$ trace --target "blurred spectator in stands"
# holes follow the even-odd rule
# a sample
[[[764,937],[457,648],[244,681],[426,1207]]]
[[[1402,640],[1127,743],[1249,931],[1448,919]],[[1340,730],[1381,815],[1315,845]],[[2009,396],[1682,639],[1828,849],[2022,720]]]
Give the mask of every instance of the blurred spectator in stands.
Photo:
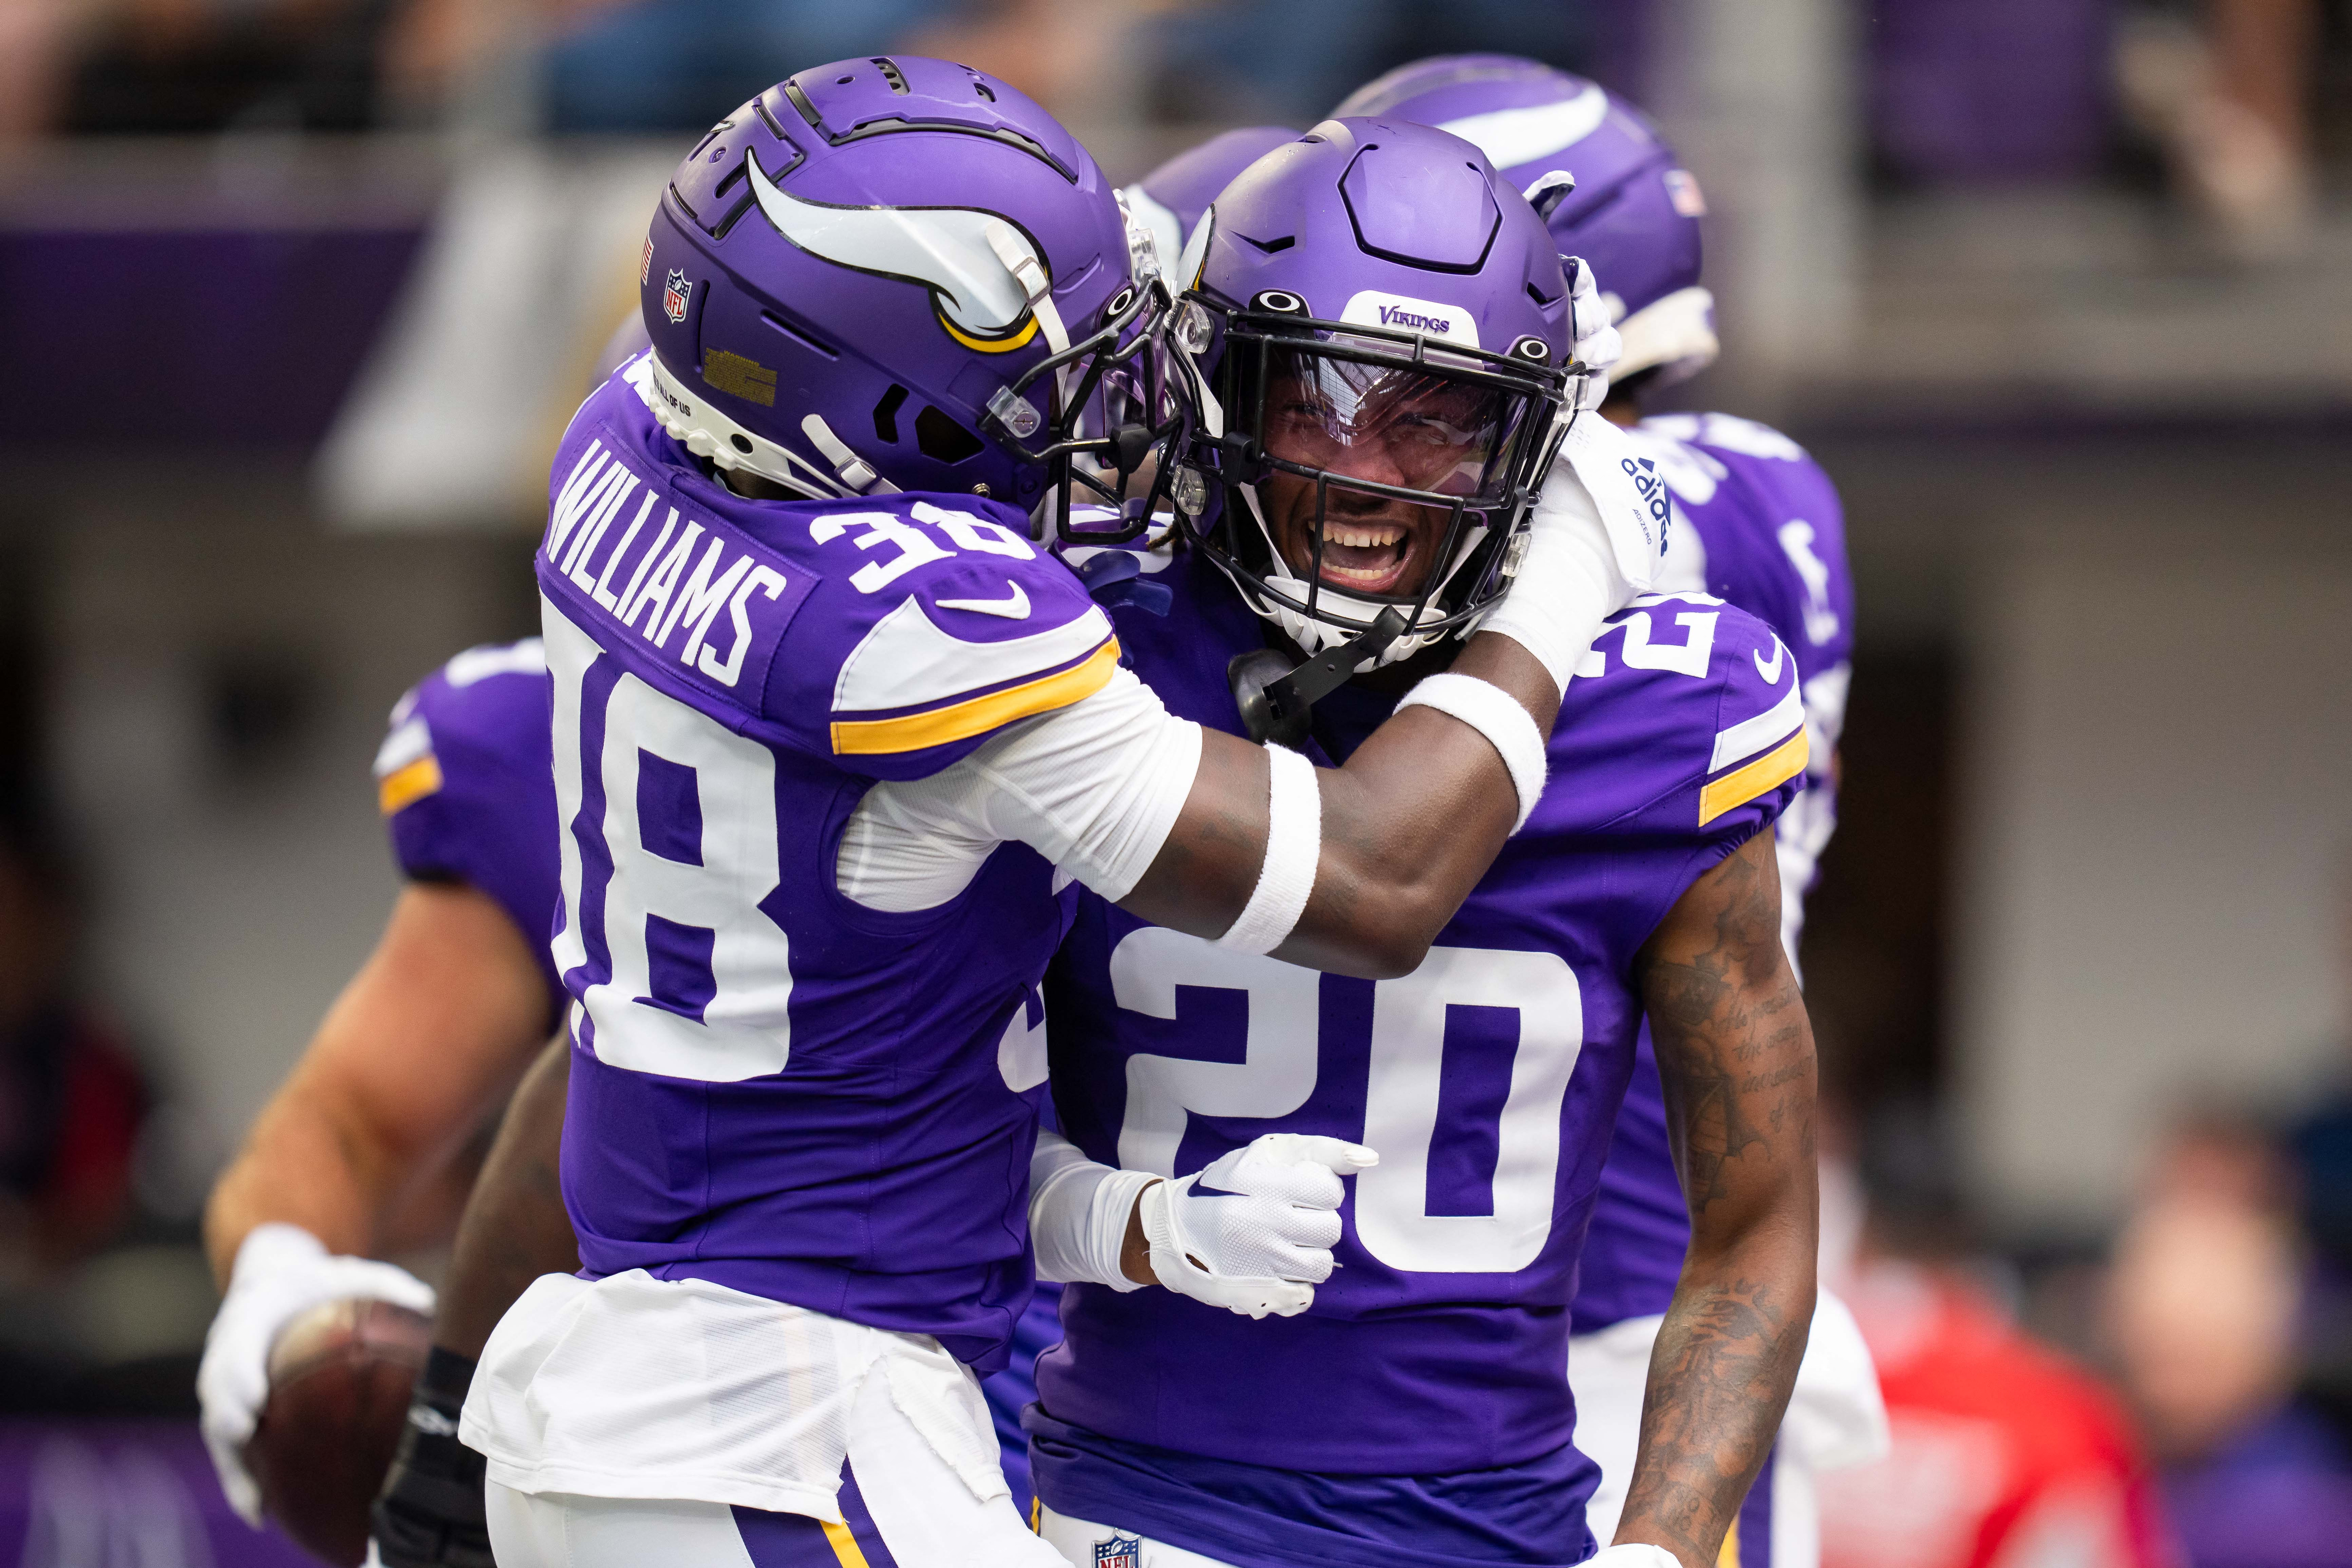
[[[814,63],[905,46],[914,29],[945,17],[1006,11],[1033,34],[1041,21],[1026,0],[0,0],[0,132],[207,133],[227,131],[357,131],[437,121],[474,87],[477,104],[518,131],[653,133],[699,129],[779,79]]]
[[[2143,129],[2158,138],[2182,191],[2206,218],[2224,249],[2242,260],[2262,260],[2297,253],[2307,244],[2312,229],[2315,180],[2311,113],[2321,18],[2319,0],[2204,0],[2196,21],[2165,9],[2136,17],[2119,38],[2119,78],[2126,106]]]
[[[699,130],[783,77],[813,65],[906,46],[910,30],[957,9],[954,0],[646,0],[583,6],[574,1],[545,53],[547,125],[554,131],[629,132]]]
[[[1509,52],[1602,78],[1629,92],[1643,89],[1644,18],[1654,7],[1623,4],[1622,0],[1451,0],[1444,5],[1401,0],[1162,0],[1136,7],[1151,21],[1143,68],[1148,117],[1168,123],[1248,121],[1310,125],[1363,81],[1407,60],[1435,53]]]
[[[132,1157],[148,1098],[140,1072],[113,1034],[71,997],[68,972],[75,929],[70,886],[60,859],[35,833],[0,830],[0,1257],[7,1260],[10,1285],[27,1283],[100,1247],[116,1234],[130,1210]]]
[[[2257,1128],[2200,1117],[2178,1131],[2160,1151],[2137,1210],[2117,1244],[2108,1283],[2108,1332],[2125,1384],[2161,1464],[2163,1491],[2195,1568],[2336,1568],[2352,1563],[2352,1448],[2319,1409],[2297,1396],[2303,1271],[2290,1210],[2291,1181],[2277,1153]]]
[[[1821,1491],[1822,1568],[2172,1568],[2179,1561],[2148,1469],[2124,1412],[2098,1383],[2023,1333],[1983,1287],[1948,1160],[1926,1117],[1880,1117],[1865,1143],[1862,1183],[1868,1208],[1844,1292],[1876,1361],[1891,1426],[1891,1452],[1884,1460],[1823,1475]]]

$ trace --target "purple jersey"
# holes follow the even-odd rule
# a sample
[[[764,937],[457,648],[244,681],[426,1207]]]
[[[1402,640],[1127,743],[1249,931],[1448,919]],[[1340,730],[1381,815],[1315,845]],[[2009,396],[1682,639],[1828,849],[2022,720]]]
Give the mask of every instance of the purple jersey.
[[[375,764],[379,792],[400,869],[412,879],[458,881],[489,893],[522,930],[549,984],[551,1020],[563,995],[546,943],[558,901],[556,806],[549,759],[549,693],[542,642],[537,637],[515,644],[478,647],[458,655],[400,700]],[[1034,1397],[1034,1363],[1037,1353],[1060,1339],[1057,1286],[1045,1285],[1013,1330],[1012,1362],[982,1385],[1003,1449],[1004,1467],[1017,1500],[1027,1497],[1027,1443],[1019,1427],[1019,1411]]]
[[[639,361],[592,395],[573,419],[553,467],[551,514],[538,562],[550,670],[563,901],[553,945],[572,1006],[574,1054],[563,1155],[563,1185],[590,1278],[641,1268],[660,1279],[696,1278],[894,1331],[928,1334],[985,1372],[998,1364],[1030,1289],[1024,1212],[1037,1089],[1014,1089],[999,1045],[1031,1026],[1036,986],[1075,899],[1025,846],[1000,844],[949,902],[909,914],[855,903],[836,887],[835,853],[849,816],[877,779],[924,778],[959,761],[1007,724],[1077,701],[1108,681],[1118,654],[1108,621],[1063,564],[1029,544],[1022,514],[972,496],[885,494],[836,502],[751,502],[734,496],[658,429],[633,383]]]
[[[1270,1131],[1323,1133],[1370,1144],[1382,1163],[1353,1181],[1334,1274],[1304,1316],[1253,1321],[1161,1289],[1126,1294],[1078,1284],[1065,1291],[1066,1343],[1038,1363],[1044,1415],[1120,1444],[1322,1475],[1432,1475],[1528,1465],[1569,1443],[1574,1414],[1564,1374],[1569,1314],[1586,1217],[1632,1058],[1639,1009],[1633,955],[1690,883],[1774,819],[1795,785],[1806,749],[1790,664],[1769,628],[1705,595],[1646,597],[1607,626],[1568,690],[1550,751],[1550,783],[1537,809],[1411,976],[1372,984],[1219,949],[1087,897],[1046,984],[1053,1079],[1063,1131],[1095,1161],[1169,1173],[1192,1171]],[[1212,565],[1188,553],[1159,574],[1173,603],[1135,593],[1117,614],[1122,647],[1173,711],[1233,733],[1241,730],[1225,677],[1230,658],[1263,645],[1261,625]],[[1324,762],[1342,759],[1386,717],[1394,700],[1351,684],[1317,705],[1314,748]],[[1173,1499],[1149,1528],[1182,1545],[1184,1504]],[[1580,1491],[1553,1522],[1582,1540]]]
[[[459,654],[400,699],[374,764],[379,796],[400,870],[410,880],[460,882],[494,899],[523,935],[549,985],[551,1023],[562,993],[546,947],[557,903],[556,808],[548,763],[548,686],[541,641],[535,637],[510,645],[479,647]]]
[[[1702,588],[1774,626],[1790,651],[1801,678],[1811,752],[1804,786],[1778,824],[1778,848],[1783,882],[1784,933],[1793,962],[1806,894],[1835,824],[1833,759],[1843,724],[1853,635],[1853,598],[1839,496],[1830,478],[1794,442],[1775,430],[1730,415],[1670,415],[1646,420],[1629,434],[1666,477],[1682,525],[1670,532],[1666,574],[1670,586]],[[1592,1332],[1624,1319],[1664,1313],[1670,1301],[1689,1240],[1687,1211],[1672,1155],[1659,1074],[1645,1027],[1591,1221],[1575,1313],[1577,1332]]]

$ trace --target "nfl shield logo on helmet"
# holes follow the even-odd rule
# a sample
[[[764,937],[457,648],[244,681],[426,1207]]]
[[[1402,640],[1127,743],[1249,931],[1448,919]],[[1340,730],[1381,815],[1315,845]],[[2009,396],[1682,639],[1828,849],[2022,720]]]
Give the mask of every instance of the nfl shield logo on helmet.
[[[1109,1540],[1096,1543],[1094,1550],[1095,1568],[1140,1568],[1140,1538],[1114,1534]]]
[[[681,269],[673,268],[667,272],[663,298],[665,315],[674,323],[682,324],[686,319],[692,285],[688,281]]]

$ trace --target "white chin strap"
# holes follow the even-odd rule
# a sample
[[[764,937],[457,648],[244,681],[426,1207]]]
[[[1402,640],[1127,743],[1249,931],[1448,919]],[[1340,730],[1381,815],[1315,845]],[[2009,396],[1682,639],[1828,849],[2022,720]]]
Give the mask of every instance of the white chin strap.
[[[1663,366],[1658,381],[1662,385],[1682,380],[1706,367],[1720,353],[1714,323],[1714,298],[1705,287],[1692,286],[1668,294],[1620,321],[1617,328],[1622,342],[1622,353],[1609,374],[1620,382],[1639,372]]]
[[[1277,601],[1264,597],[1238,581],[1245,601],[1256,614],[1277,626],[1293,642],[1310,656],[1344,643],[1372,623],[1390,602],[1367,599],[1322,584],[1313,601],[1328,612],[1360,623],[1357,630],[1315,618]],[[1263,575],[1270,586],[1303,602],[1308,598],[1311,584],[1290,572],[1265,523],[1255,486],[1240,486],[1240,489],[1266,547],[1270,566]],[[1358,671],[1383,667],[1405,658],[1444,638],[1444,632],[1408,630]],[[1484,526],[1472,529],[1438,585],[1440,592],[1486,534]],[[1445,618],[1433,593],[1418,617],[1422,625]]]

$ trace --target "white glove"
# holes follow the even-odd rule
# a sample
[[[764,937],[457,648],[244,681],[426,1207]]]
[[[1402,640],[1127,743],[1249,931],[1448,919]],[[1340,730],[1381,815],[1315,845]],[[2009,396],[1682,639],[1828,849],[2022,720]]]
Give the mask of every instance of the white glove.
[[[1581,1568],[1682,1568],[1679,1560],[1666,1549],[1647,1543],[1626,1543],[1606,1547],[1586,1561]]]
[[[1512,637],[1544,664],[1561,690],[1607,619],[1653,586],[1662,567],[1670,509],[1665,485],[1654,465],[1646,466],[1626,434],[1595,414],[1570,415],[1565,436],[1544,479],[1542,496],[1532,510],[1525,544],[1510,589],[1478,627]]]
[[[318,1305],[347,1298],[373,1298],[429,1315],[436,1300],[432,1288],[393,1264],[330,1253],[310,1232],[287,1223],[257,1226],[239,1247],[227,1291],[208,1331],[197,1378],[202,1432],[228,1500],[243,1519],[258,1528],[262,1513],[259,1489],[244,1465],[241,1450],[253,1433],[268,1394],[268,1358],[278,1335],[293,1318]]]
[[[1609,371],[1622,358],[1623,342],[1601,296],[1591,266],[1578,257],[1562,258],[1570,286],[1570,308],[1573,359],[1585,364],[1591,373],[1581,384],[1576,405],[1579,411],[1595,410],[1605,400],[1610,384]]]
[[[1334,1266],[1330,1248],[1341,1237],[1342,1175],[1371,1168],[1380,1157],[1369,1148],[1326,1136],[1269,1132],[1182,1180],[1160,1183],[1143,1192],[1139,1205],[1153,1272],[1163,1287],[1256,1320],[1267,1314],[1294,1317],[1312,1304],[1314,1285],[1328,1279]]]

